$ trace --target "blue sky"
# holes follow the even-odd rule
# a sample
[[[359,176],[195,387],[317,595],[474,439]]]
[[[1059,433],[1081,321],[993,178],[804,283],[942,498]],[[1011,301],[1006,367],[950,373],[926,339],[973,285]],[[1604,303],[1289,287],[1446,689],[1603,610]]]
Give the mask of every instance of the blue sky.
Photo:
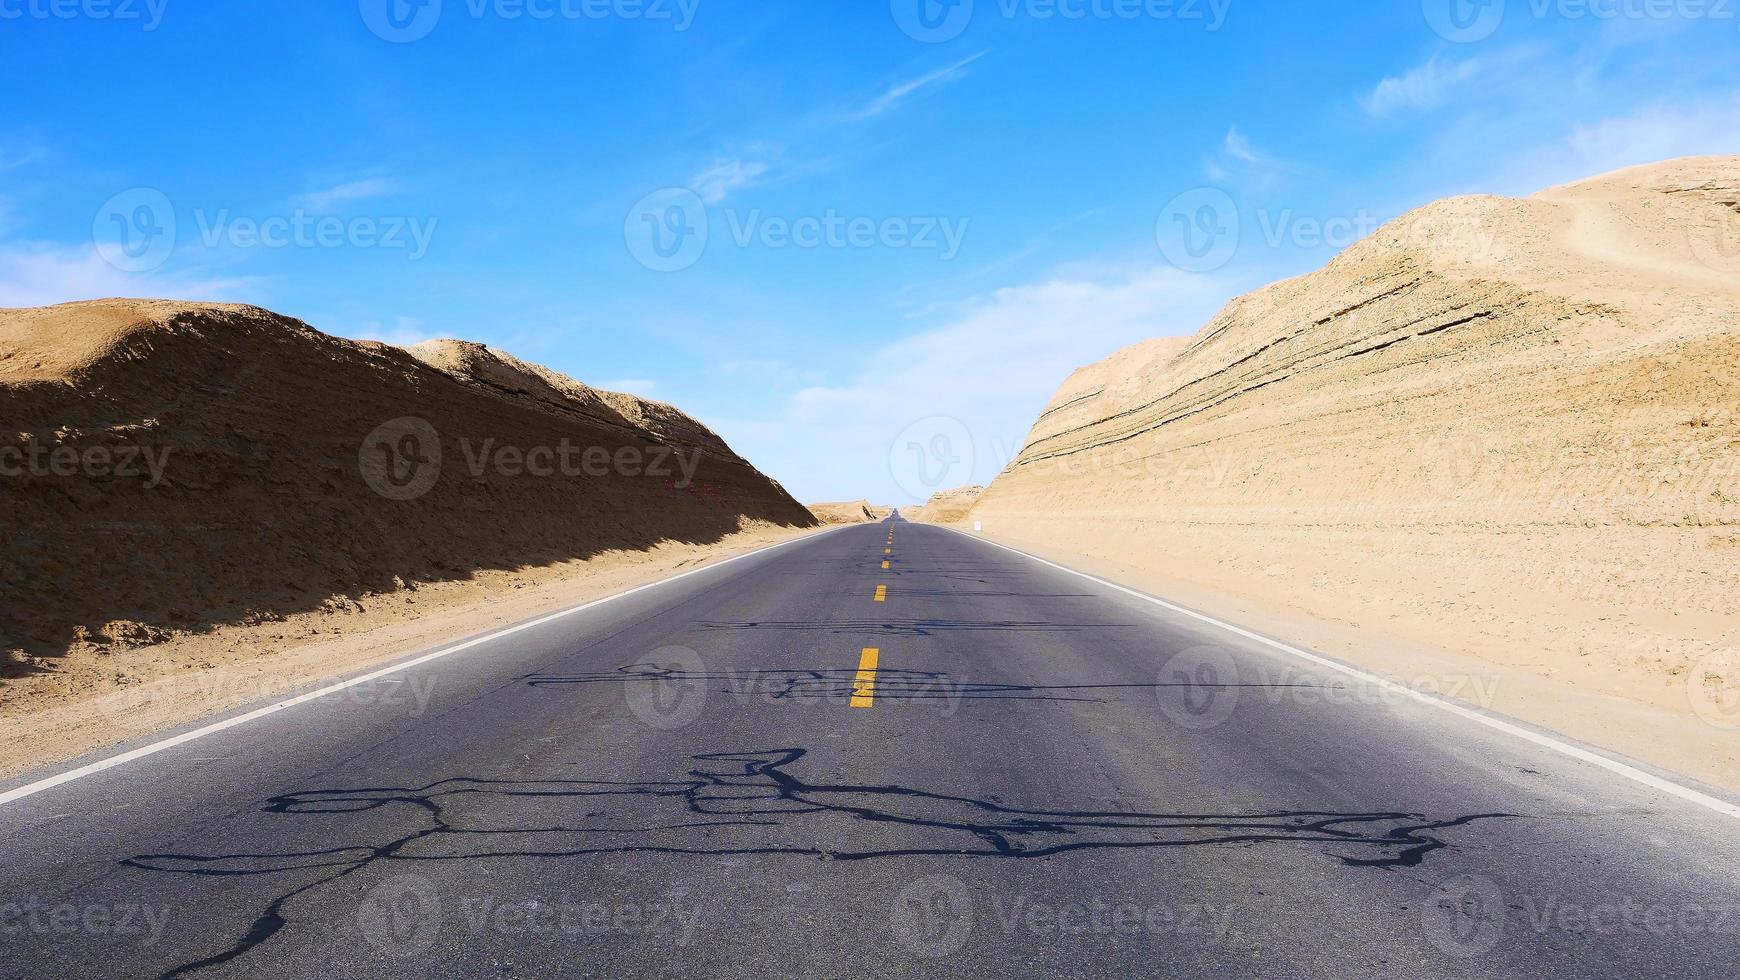
[[[586,0],[323,0],[286,4],[133,0],[0,0],[0,306],[126,295],[255,302],[339,335],[403,342],[455,336],[491,344],[590,382],[667,400],[700,417],[801,498],[907,502],[937,486],[991,478],[1017,450],[1034,415],[1070,370],[1145,337],[1195,332],[1227,299],[1276,278],[1312,270],[1377,222],[1452,193],[1522,193],[1626,165],[1694,153],[1740,152],[1740,0],[1405,0],[1381,5],[1232,0]],[[1187,228],[1219,229],[1218,248],[1180,249]]]

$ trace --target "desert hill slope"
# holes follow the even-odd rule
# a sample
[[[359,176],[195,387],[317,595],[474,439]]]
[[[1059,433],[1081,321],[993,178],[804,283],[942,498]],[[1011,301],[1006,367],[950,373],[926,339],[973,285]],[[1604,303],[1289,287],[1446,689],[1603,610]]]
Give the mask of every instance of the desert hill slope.
[[[488,569],[511,569],[672,542],[710,543],[752,524],[813,526],[811,515],[704,426],[669,406],[595,389],[480,345],[444,340],[410,350],[331,337],[299,322],[255,307],[109,299],[0,314],[0,523],[0,579],[5,582],[0,641],[15,669],[78,642],[133,644],[216,624],[257,621]]]
[[[834,525],[872,523],[885,519],[891,513],[890,508],[870,504],[868,500],[861,499],[856,501],[815,503],[807,506],[821,524]]]
[[[1687,707],[1687,688],[1740,682],[1740,639],[1740,303],[1740,157],[1687,159],[1618,172],[1518,199],[1473,197],[1445,200],[1395,220],[1318,271],[1234,300],[1194,338],[1153,340],[1074,374],[1043,412],[1024,448],[971,511],[990,533],[1163,573],[1172,580],[1273,603],[1632,697]]]
[[[984,490],[982,486],[970,485],[937,492],[930,497],[924,505],[909,510],[906,514],[907,519],[923,523],[953,523],[963,520]]]

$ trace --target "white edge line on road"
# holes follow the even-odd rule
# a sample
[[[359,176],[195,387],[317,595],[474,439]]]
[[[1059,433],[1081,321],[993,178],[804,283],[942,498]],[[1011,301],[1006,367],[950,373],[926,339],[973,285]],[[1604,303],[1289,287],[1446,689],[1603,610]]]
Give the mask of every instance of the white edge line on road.
[[[943,529],[1021,556],[1038,563],[1082,578],[1156,605],[1175,613],[1222,629],[1257,643],[1311,663],[1385,688],[1565,756],[1594,765],[1631,781],[1732,818],[1740,819],[1740,806],[1652,774],[1636,767],[1462,705],[1321,656],[1210,616],[990,540],[951,528]]]
[[[225,730],[241,726],[283,710],[422,665],[496,640],[586,611],[601,605],[801,542],[815,539],[844,528],[838,527],[818,531],[716,562],[483,635],[452,646],[208,725],[0,793],[0,806],[164,751]]]

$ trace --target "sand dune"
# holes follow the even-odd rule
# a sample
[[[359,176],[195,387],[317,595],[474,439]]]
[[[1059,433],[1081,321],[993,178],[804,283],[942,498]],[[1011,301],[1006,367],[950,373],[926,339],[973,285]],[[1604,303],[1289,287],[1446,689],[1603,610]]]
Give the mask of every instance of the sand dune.
[[[834,525],[877,522],[889,516],[891,509],[883,506],[872,505],[866,500],[845,502],[832,502],[811,504],[807,507],[821,524]]]
[[[906,510],[903,515],[910,520],[926,523],[951,523],[963,521],[985,488],[974,484],[935,493],[923,506]]]
[[[1153,340],[1074,373],[1038,420],[1024,449],[972,510],[992,533],[1164,574],[1171,580],[1449,650],[1682,712],[1740,686],[1740,296],[1740,157],[1689,159],[1615,173],[1522,198],[1472,197],[1442,201],[1396,220],[1319,271],[1234,300],[1195,337]]]
[[[411,349],[342,340],[256,307],[112,300],[0,312],[0,463],[10,474],[0,482],[5,664],[13,676],[54,668],[68,652],[119,651],[218,626],[261,622],[436,582],[676,543],[707,544],[756,526],[813,527],[811,515],[704,426],[670,406],[592,388],[481,345],[445,340]],[[74,657],[82,669],[125,674],[125,665]]]

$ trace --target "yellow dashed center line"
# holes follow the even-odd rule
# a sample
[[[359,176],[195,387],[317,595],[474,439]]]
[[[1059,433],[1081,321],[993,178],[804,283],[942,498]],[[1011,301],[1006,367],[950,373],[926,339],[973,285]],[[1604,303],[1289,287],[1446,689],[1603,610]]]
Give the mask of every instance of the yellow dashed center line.
[[[874,601],[879,602],[886,602],[887,598],[887,586],[885,585],[878,585],[874,597]]]
[[[881,568],[884,570],[889,570],[891,562],[884,560],[881,564]]]
[[[855,680],[850,706],[854,708],[873,708],[874,698],[874,689],[879,658],[879,650],[875,648],[863,648]]]

